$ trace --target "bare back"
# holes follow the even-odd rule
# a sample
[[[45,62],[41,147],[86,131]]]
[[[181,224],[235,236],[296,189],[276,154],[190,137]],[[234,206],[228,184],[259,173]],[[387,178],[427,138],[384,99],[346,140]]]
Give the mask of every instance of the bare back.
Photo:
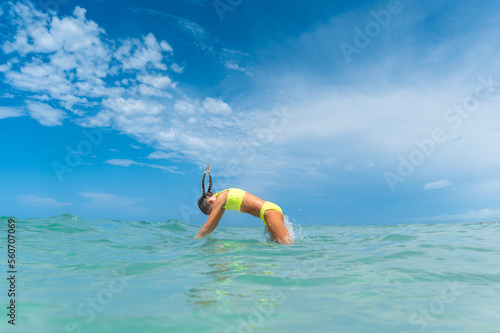
[[[258,218],[260,218],[260,211],[262,207],[262,206],[266,201],[261,199],[258,197],[247,192],[246,192],[243,198],[243,200],[241,206],[241,212],[250,214]]]

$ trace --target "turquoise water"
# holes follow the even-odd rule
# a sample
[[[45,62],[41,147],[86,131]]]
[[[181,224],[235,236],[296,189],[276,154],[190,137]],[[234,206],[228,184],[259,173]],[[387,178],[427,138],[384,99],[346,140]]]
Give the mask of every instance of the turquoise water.
[[[198,240],[192,239],[200,227],[172,220],[160,222],[101,220],[85,220],[69,214],[57,217],[17,220],[18,290],[16,328],[7,325],[6,310],[1,311],[0,331],[15,332],[338,332],[500,332],[500,223],[370,226],[294,226],[296,244],[285,246],[269,242],[261,227],[219,227],[206,239]],[[2,310],[7,301],[6,260],[2,259],[0,290]],[[0,219],[1,258],[6,258],[6,217]]]

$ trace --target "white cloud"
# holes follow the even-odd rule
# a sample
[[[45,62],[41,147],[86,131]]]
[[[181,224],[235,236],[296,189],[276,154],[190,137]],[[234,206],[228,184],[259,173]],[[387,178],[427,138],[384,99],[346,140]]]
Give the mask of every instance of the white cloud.
[[[13,70],[6,73],[6,81],[16,88],[22,90],[38,93],[48,93],[55,98],[60,99],[62,96],[71,92],[71,87],[69,82],[65,75],[59,71],[54,65],[45,63],[38,59],[35,59],[31,62],[27,62],[18,70]]]
[[[104,163],[121,166],[127,167],[135,164],[139,164],[137,162],[127,159],[109,159],[111,160],[106,160]]]
[[[89,126],[112,126],[123,133],[134,136],[149,143],[154,139],[155,133],[159,133],[163,127],[166,120],[162,114],[165,110],[165,106],[153,101],[131,98],[120,98],[105,99],[101,104],[106,108],[94,116],[90,116],[85,119],[84,125]]]
[[[4,52],[11,57],[5,68],[5,82],[28,95],[31,100],[50,101],[51,106],[40,103],[30,102],[30,115],[44,125],[60,125],[66,116],[82,127],[108,127],[130,136],[142,143],[162,150],[182,152],[183,158],[195,161],[202,159],[208,154],[214,154],[214,160],[220,159],[247,136],[249,130],[259,122],[257,116],[249,122],[250,115],[233,115],[233,109],[220,98],[206,98],[200,102],[199,98],[186,95],[167,72],[169,67],[173,75],[183,73],[183,68],[174,63],[169,63],[173,50],[169,43],[158,40],[152,33],[140,38],[127,38],[120,40],[111,40],[97,23],[87,19],[83,8],[77,7],[71,16],[59,17],[52,13],[43,13],[29,3],[11,3],[12,10],[11,25],[11,34],[3,45]],[[172,16],[168,20],[203,43],[213,40],[204,28],[188,20]],[[237,136],[237,140],[223,142],[215,138],[222,135]],[[138,10],[142,13],[149,10]]]
[[[5,64],[0,65],[0,72],[5,72],[9,71],[12,67],[12,65],[10,62]]]
[[[399,157],[408,158],[413,151],[421,151],[422,142],[428,142],[434,130],[439,129],[444,132],[445,141],[432,146],[431,152],[424,154],[424,163],[415,168],[416,172],[411,177],[430,177],[457,169],[470,168],[479,172],[492,171],[500,165],[500,154],[485,153],[496,150],[494,146],[499,138],[498,133],[491,130],[500,120],[500,115],[497,111],[500,101],[500,97],[492,93],[486,102],[480,103],[478,109],[466,118],[462,118],[459,128],[452,128],[455,124],[445,120],[444,115],[457,103],[462,103],[481,83],[476,77],[468,81],[457,73],[454,77],[440,79],[439,87],[434,83],[427,82],[422,87],[416,84],[410,87],[392,87],[385,85],[367,88],[363,90],[329,86],[320,88],[298,77],[287,77],[296,87],[287,86],[287,83],[280,81],[279,85],[286,93],[282,103],[287,103],[290,116],[287,124],[278,121],[277,125],[285,125],[279,132],[273,133],[273,143],[281,146],[294,147],[286,150],[277,158],[290,162],[286,165],[307,166],[309,160],[329,156],[340,161],[371,159],[383,175],[387,170],[398,174]],[[262,129],[271,128],[272,124],[262,121]],[[462,141],[450,143],[457,136],[463,136]],[[367,74],[366,82],[377,82]],[[457,87],[457,81],[461,81],[463,86]],[[493,81],[498,81],[500,77],[493,76]],[[464,161],[464,155],[470,156]]]
[[[36,102],[30,102],[27,106],[28,111],[30,116],[34,119],[38,121],[41,125],[48,126],[62,126],[62,120],[66,117],[66,113],[62,110],[53,108],[47,104]]]
[[[14,107],[8,107],[0,106],[0,119],[1,119],[24,116],[25,115],[25,111],[23,109]]]
[[[67,203],[59,202],[54,199],[50,198],[41,197],[37,195],[33,194],[28,194],[26,195],[18,196],[18,200],[23,204],[30,205],[34,205],[48,207],[60,207],[72,205],[72,203]]]
[[[173,53],[173,49],[172,46],[165,41],[161,41],[160,44],[161,49],[166,52]]]
[[[167,42],[162,43],[158,43],[155,37],[151,32],[148,35],[144,37],[142,41],[138,39],[129,39],[124,41],[122,46],[116,51],[115,57],[122,63],[123,69],[127,70],[132,69],[140,70],[145,69],[149,66],[162,70],[166,70],[167,68],[163,61],[163,57],[162,52],[172,52],[172,49]]]
[[[134,149],[140,150],[144,149],[141,147],[136,145],[130,144],[129,146]]]
[[[166,76],[158,75],[159,74],[155,75],[138,75],[137,78],[139,82],[147,84],[154,88],[159,89],[163,89],[171,87],[175,89],[175,85],[172,81],[170,77]]]
[[[180,156],[178,154],[170,152],[171,153],[167,153],[162,151],[157,151],[150,154],[149,154],[147,158],[152,159],[167,159],[176,158],[180,158]]]
[[[111,57],[111,53],[107,45],[101,42],[101,38],[104,31],[91,21],[87,21],[84,16],[85,10],[77,7],[74,12],[74,17],[68,17],[61,19],[44,14],[38,11],[30,4],[19,3],[12,6],[18,17],[13,21],[18,31],[13,41],[7,40],[2,47],[7,54],[18,54],[22,56],[29,54],[25,60],[15,64],[10,71],[6,73],[6,81],[18,89],[38,94],[48,93],[53,99],[61,100],[69,108],[76,102],[87,103],[86,99],[81,96],[101,96],[107,92],[101,79],[109,73],[108,63]]]
[[[230,61],[226,61],[224,64],[226,68],[233,70],[239,71],[244,73],[249,76],[252,77],[253,75],[249,69],[244,67],[240,67],[239,65],[235,63]]]
[[[154,164],[142,163],[127,159],[109,159],[111,160],[107,160],[103,163],[120,166],[127,167],[128,167],[132,165],[144,166],[163,170],[172,173],[184,173],[177,170],[177,167],[167,167]]]
[[[235,50],[226,48],[223,48],[221,52],[219,57],[221,62],[227,69],[239,71],[245,73],[248,77],[253,77],[253,73],[249,68],[239,65],[246,61],[251,56],[249,54]]]
[[[171,94],[165,91],[167,88],[171,89],[175,89],[177,84],[172,81],[170,77],[161,75],[138,75],[137,79],[140,83],[138,87],[138,94],[142,96],[149,96],[164,97],[171,98],[172,96]]]
[[[428,190],[439,189],[448,187],[452,185],[449,181],[448,179],[444,179],[437,181],[425,184],[426,185],[423,185],[424,190]]]
[[[302,34],[296,39],[269,49],[270,54],[284,56],[284,62],[271,61],[259,64],[262,75],[257,72],[256,80],[262,95],[253,95],[263,106],[273,103],[286,105],[295,117],[280,133],[274,133],[273,143],[282,149],[276,158],[290,162],[285,165],[306,166],[311,158],[319,159],[329,155],[342,165],[342,161],[371,159],[382,176],[384,171],[397,172],[399,155],[405,157],[418,148],[414,141],[428,139],[435,128],[444,129],[448,140],[437,146],[431,156],[425,155],[425,161],[411,177],[427,179],[451,170],[493,174],[500,165],[500,154],[493,154],[500,139],[499,133],[491,130],[500,122],[500,96],[492,94],[470,116],[462,120],[462,127],[455,129],[450,127],[450,123],[443,120],[445,112],[471,95],[480,84],[477,76],[493,74],[493,80],[499,82],[498,44],[491,43],[491,34],[486,27],[493,27],[498,32],[497,11],[487,16],[488,20],[480,20],[474,14],[474,20],[488,23],[476,25],[469,33],[457,33],[452,27],[444,26],[450,35],[428,43],[425,52],[418,46],[422,43],[412,39],[421,37],[413,34],[424,26],[430,14],[421,8],[405,9],[404,15],[408,20],[393,20],[390,29],[383,30],[359,55],[353,54],[353,63],[349,66],[339,48],[340,41],[352,42],[355,25],[363,27],[372,8],[368,5],[341,14],[322,27],[318,27]],[[450,23],[455,24],[461,22],[455,12],[446,15]],[[434,3],[431,12],[437,12],[442,4]],[[228,62],[229,67],[241,63],[230,58]],[[464,136],[460,142],[450,143],[457,136]],[[435,45],[440,48],[439,54],[433,53]],[[263,120],[262,129],[269,128]],[[408,180],[403,186],[411,186]],[[414,36],[409,39],[402,36]]]
[[[148,166],[149,167],[158,169],[166,171],[172,173],[180,174],[184,174],[184,172],[178,171],[178,168],[176,167],[167,167],[154,164],[149,164],[141,163],[140,165]]]
[[[175,103],[174,108],[175,110],[186,114],[194,114],[197,107],[197,106],[188,101],[183,100],[179,100]]]
[[[180,74],[184,71],[184,67],[182,67],[179,65],[174,63],[170,66],[172,70],[176,73]]]
[[[354,78],[362,78],[362,84],[348,88],[336,86],[318,86],[317,82],[310,82],[298,73],[275,73],[268,71],[258,86],[263,92],[261,96],[271,95],[273,104],[287,105],[295,118],[283,127],[279,127],[283,122],[273,122],[269,100],[262,99],[262,110],[246,109],[239,104],[235,110],[221,99],[208,97],[203,100],[183,93],[175,75],[182,73],[182,67],[172,62],[173,48],[165,41],[160,41],[152,34],[137,38],[111,40],[101,26],[85,17],[85,10],[78,6],[71,16],[59,17],[39,11],[29,3],[11,4],[15,16],[11,24],[13,33],[2,46],[8,54],[5,81],[15,88],[32,95],[31,99],[47,99],[74,113],[67,116],[81,126],[113,128],[159,150],[182,152],[182,157],[192,161],[204,161],[209,155],[214,160],[226,160],[244,147],[257,152],[260,160],[272,155],[277,161],[318,171],[323,166],[311,165],[304,161],[327,156],[338,162],[338,169],[361,170],[365,159],[380,167],[397,167],[398,156],[415,150],[414,140],[426,138],[434,127],[446,126],[441,117],[449,107],[473,92],[477,82],[467,71],[476,72],[477,66],[458,71],[452,76],[424,82],[418,73],[404,72],[412,84],[387,84],[381,80],[398,68],[392,58],[357,70],[349,68]],[[475,123],[475,113],[460,130],[464,140],[448,145],[428,161],[444,168],[456,165],[462,152],[494,151],[498,136],[483,129],[498,120],[498,98],[481,105],[481,114]],[[161,16],[208,48],[212,47],[217,51],[218,60],[230,70],[247,70],[244,59],[250,55],[238,51],[222,48],[204,27],[185,19],[146,9],[134,11]],[[303,34],[294,44],[305,51],[310,44],[320,47],[330,47],[338,54],[338,41],[325,43],[339,24],[332,21],[326,28]],[[500,154],[490,154],[469,160],[495,167],[500,161]],[[63,123],[52,111],[53,117],[41,120],[53,125]],[[279,155],[272,153],[271,144],[294,148],[283,149]],[[262,136],[266,129],[272,136]],[[348,26],[348,35],[352,37],[352,29]]]
[[[4,43],[2,47],[5,53],[15,59],[0,68],[5,72],[6,82],[18,89],[36,94],[46,94],[51,98],[58,101],[71,112],[73,105],[94,106],[102,98],[117,98],[126,95],[169,96],[165,89],[174,89],[176,85],[169,77],[155,72],[167,70],[163,53],[171,54],[173,48],[165,41],[158,41],[151,33],[141,39],[131,38],[118,41],[110,41],[103,30],[95,22],[85,19],[85,9],[76,6],[72,16],[61,18],[53,15],[40,12],[30,3],[11,4],[13,16],[11,22],[15,34]],[[115,86],[109,84],[113,77],[126,72],[133,82],[137,73],[143,81],[137,88],[126,84]],[[25,58],[18,59],[17,55]],[[150,71],[145,75],[144,70]]]
[[[224,102],[220,99],[215,99],[210,97],[206,97],[202,103],[203,108],[210,113],[218,115],[228,115],[232,113],[232,109],[228,104]]]
[[[211,37],[207,31],[202,27],[196,23],[187,19],[178,17],[177,19],[178,25],[180,28],[192,34],[195,38],[196,39],[201,41],[210,39]]]
[[[5,42],[3,48],[6,53],[18,53],[23,56],[29,53],[38,53],[50,55],[50,64],[44,64],[56,75],[65,78],[63,71],[76,70],[76,78],[81,80],[105,77],[109,71],[108,62],[111,57],[111,53],[107,45],[101,42],[101,37],[104,32],[96,23],[85,19],[85,10],[77,6],[73,12],[74,16],[61,19],[55,16],[52,17],[36,10],[31,4],[18,3],[12,6],[20,19],[16,21],[18,30],[13,42],[9,41]],[[40,59],[36,59],[36,65],[40,65]],[[25,74],[31,72],[28,70],[20,71]],[[12,77],[11,81],[16,82],[16,78]]]
[[[241,70],[241,67],[238,65],[234,63],[227,61],[225,64],[225,65],[228,69]]]
[[[120,97],[116,99],[108,99],[104,101],[103,105],[108,108],[112,110],[117,114],[121,114],[126,115],[132,117],[148,115],[157,115],[162,112],[166,108],[164,106],[158,103],[150,102],[143,100],[135,99],[131,98],[125,99]]]

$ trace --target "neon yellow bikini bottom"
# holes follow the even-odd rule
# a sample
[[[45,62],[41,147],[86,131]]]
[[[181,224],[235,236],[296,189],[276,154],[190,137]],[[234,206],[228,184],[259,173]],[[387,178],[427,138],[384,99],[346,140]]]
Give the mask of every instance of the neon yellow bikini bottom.
[[[260,212],[260,216],[265,225],[267,226],[267,224],[264,218],[265,211],[272,210],[278,211],[283,214],[283,213],[280,207],[277,205],[271,202],[268,201],[263,204],[261,209]]]

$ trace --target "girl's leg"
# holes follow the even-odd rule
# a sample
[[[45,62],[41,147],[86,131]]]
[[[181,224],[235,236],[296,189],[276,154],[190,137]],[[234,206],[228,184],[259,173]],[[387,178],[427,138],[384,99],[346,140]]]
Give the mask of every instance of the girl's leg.
[[[264,213],[264,218],[266,221],[267,225],[272,237],[278,242],[282,244],[290,244],[292,243],[287,229],[286,228],[284,222],[283,214],[281,212],[273,210],[269,210]]]

